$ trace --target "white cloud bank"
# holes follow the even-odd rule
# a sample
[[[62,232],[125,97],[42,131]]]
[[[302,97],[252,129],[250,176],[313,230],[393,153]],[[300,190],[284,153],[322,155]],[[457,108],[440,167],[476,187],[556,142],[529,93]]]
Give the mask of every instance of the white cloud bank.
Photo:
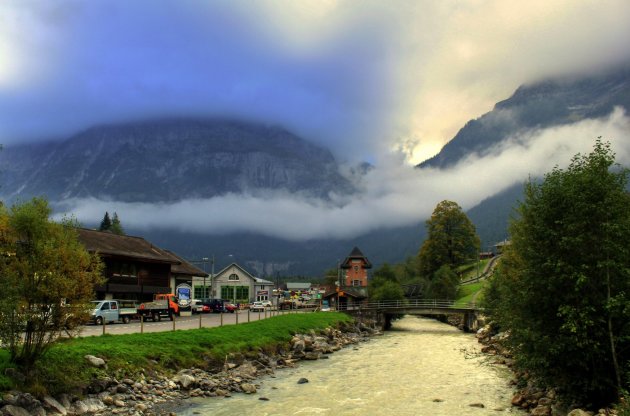
[[[176,229],[195,233],[222,234],[236,232],[250,232],[297,241],[324,238],[350,238],[376,229],[416,224],[429,216],[439,201],[446,199],[456,201],[465,209],[470,209],[484,199],[518,182],[522,182],[530,176],[541,176],[557,165],[561,167],[567,166],[573,156],[578,153],[586,154],[590,152],[597,137],[610,141],[620,164],[630,165],[630,118],[618,108],[608,117],[596,120],[588,120],[569,125],[537,131],[509,139],[483,157],[472,156],[450,169],[413,169],[406,164],[403,157],[392,157],[363,177],[362,192],[348,201],[346,196],[332,202],[303,198],[280,192],[260,196],[232,194],[203,200],[193,199],[170,204],[126,203],[93,199],[79,199],[64,201],[65,210],[86,224],[102,217],[105,211],[118,213],[125,226],[142,229]]]

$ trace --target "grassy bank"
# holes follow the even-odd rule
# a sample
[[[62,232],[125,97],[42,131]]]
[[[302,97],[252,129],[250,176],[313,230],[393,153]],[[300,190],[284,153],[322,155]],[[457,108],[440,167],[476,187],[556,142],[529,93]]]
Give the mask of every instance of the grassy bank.
[[[53,393],[76,391],[88,385],[91,379],[96,376],[114,375],[118,378],[135,376],[142,372],[146,374],[171,372],[182,368],[197,367],[206,369],[219,368],[228,353],[238,353],[246,355],[262,350],[272,351],[288,342],[294,334],[334,327],[352,320],[348,315],[331,312],[326,313],[290,314],[244,324],[219,327],[144,334],[109,335],[62,340],[53,346],[39,364],[37,380],[31,380],[30,389],[37,393]],[[0,387],[4,390],[14,386],[14,382],[5,375],[5,369],[11,367],[7,351],[0,350]],[[88,354],[103,358],[107,363],[107,370],[91,368],[83,357]]]

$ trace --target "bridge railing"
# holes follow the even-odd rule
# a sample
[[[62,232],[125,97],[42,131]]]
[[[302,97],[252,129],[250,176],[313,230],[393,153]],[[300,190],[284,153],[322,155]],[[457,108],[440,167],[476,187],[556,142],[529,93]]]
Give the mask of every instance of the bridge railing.
[[[472,302],[459,302],[455,300],[437,299],[407,299],[403,300],[389,300],[366,302],[355,305],[349,306],[348,309],[393,309],[416,308],[429,308],[452,309],[470,309],[472,310],[479,309],[478,305]]]

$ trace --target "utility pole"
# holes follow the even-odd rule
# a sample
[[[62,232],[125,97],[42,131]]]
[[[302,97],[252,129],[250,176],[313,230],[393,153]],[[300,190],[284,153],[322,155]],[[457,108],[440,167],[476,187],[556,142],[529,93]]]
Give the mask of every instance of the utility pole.
[[[214,280],[213,282],[214,275],[215,257],[213,253],[212,257],[211,266],[210,287],[211,285],[212,298],[215,298],[216,293],[214,285]]]
[[[203,257],[202,259],[203,263],[203,269],[204,273],[203,280],[203,298],[207,298],[208,293],[206,285],[207,265],[208,258],[207,257]]]

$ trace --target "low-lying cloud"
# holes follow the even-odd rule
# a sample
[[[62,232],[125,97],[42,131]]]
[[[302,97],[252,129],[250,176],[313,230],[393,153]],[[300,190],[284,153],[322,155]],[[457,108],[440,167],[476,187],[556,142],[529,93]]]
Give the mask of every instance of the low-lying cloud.
[[[362,178],[362,191],[348,201],[346,196],[333,197],[332,201],[306,199],[284,192],[274,192],[261,196],[232,194],[206,199],[191,199],[168,204],[127,203],[94,199],[76,199],[63,201],[64,210],[86,224],[102,217],[104,211],[117,212],[124,225],[136,229],[172,229],[194,233],[223,234],[238,232],[250,232],[296,241],[331,238],[349,238],[364,234],[374,229],[413,225],[428,218],[438,202],[446,199],[456,201],[465,209],[470,209],[484,199],[530,177],[540,177],[555,166],[566,167],[576,153],[588,154],[598,136],[610,142],[620,164],[630,165],[630,119],[622,109],[617,109],[607,117],[531,132],[510,138],[483,156],[473,155],[450,169],[415,169],[408,166],[402,155],[392,155]]]

